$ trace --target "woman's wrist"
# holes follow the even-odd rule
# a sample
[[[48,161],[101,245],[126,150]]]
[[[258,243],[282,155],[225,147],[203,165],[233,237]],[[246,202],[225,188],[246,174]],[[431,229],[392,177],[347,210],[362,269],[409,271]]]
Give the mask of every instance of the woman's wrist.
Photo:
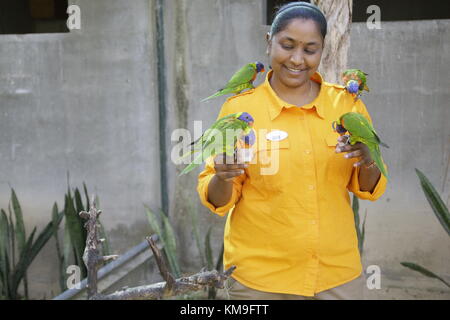
[[[215,174],[210,181],[208,187],[208,201],[216,207],[221,207],[228,203],[231,197],[233,184],[232,180],[224,180]]]

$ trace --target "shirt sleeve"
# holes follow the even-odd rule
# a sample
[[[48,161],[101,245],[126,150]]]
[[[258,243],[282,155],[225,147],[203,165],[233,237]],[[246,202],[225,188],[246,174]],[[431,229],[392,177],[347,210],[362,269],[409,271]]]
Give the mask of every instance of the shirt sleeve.
[[[212,211],[220,216],[226,215],[235,205],[239,200],[241,196],[242,186],[246,178],[246,174],[241,175],[233,179],[232,195],[228,203],[221,207],[216,207],[208,201],[208,189],[210,181],[214,177],[215,173],[213,157],[209,157],[205,162],[205,167],[203,171],[199,174],[198,178],[198,182],[197,191],[199,195],[201,203],[206,207]],[[223,106],[217,118],[218,119],[229,114],[233,113],[230,107],[230,104],[227,100]]]
[[[235,205],[239,200],[241,196],[242,186],[246,176],[245,174],[234,178],[233,180],[232,193],[231,197],[227,204],[220,207],[216,207],[208,201],[208,187],[211,180],[214,177],[215,173],[213,158],[211,157],[206,161],[206,165],[204,170],[200,174],[198,180],[198,185],[197,190],[199,194],[200,200],[202,204],[213,212],[221,216],[226,215]]]
[[[361,191],[360,186],[359,179],[360,167],[354,167],[353,170],[349,185],[347,186],[348,190],[355,194],[358,198],[366,200],[374,201],[381,197],[384,193],[386,189],[387,185],[387,180],[385,176],[381,174],[380,178],[377,183],[373,191],[374,192],[365,191]],[[368,112],[364,103],[359,99],[352,110],[353,112],[357,112],[363,114],[372,124],[372,120]]]

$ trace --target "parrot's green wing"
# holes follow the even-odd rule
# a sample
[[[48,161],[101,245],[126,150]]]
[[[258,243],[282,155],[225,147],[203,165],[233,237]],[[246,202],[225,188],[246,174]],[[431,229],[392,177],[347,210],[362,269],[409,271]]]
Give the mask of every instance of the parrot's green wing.
[[[368,147],[370,152],[371,157],[375,162],[381,173],[388,179],[388,173],[383,161],[381,154],[381,152],[378,144],[367,144]]]
[[[373,127],[369,121],[361,114],[354,112],[350,112],[345,114],[341,118],[341,122],[350,134],[350,135],[364,139],[366,141],[378,144],[380,141]]]
[[[256,72],[257,74],[255,67],[250,63],[243,67],[235,73],[229,81],[224,88],[224,89],[229,88],[234,88],[244,84],[246,84],[250,82],[254,79]]]
[[[382,174],[388,179],[387,171],[384,165],[379,147],[379,144],[382,143],[371,123],[368,120],[368,119],[361,114],[353,112],[348,113],[343,115],[340,120],[343,125],[351,135],[351,144],[358,142],[364,143],[369,149],[372,158]]]
[[[234,113],[226,116],[218,120],[209,128],[205,132],[195,143],[193,150],[182,156],[183,159],[184,157],[198,152],[198,154],[195,158],[180,174],[181,175],[188,173],[201,164],[206,159],[219,153],[225,153],[228,155],[234,154],[234,148],[239,137],[248,133],[251,129],[246,122],[238,119],[238,117],[243,113]],[[231,136],[227,136],[227,130],[231,130]]]
[[[255,77],[257,72],[255,67],[253,63],[249,63],[237,71],[223,88],[218,90],[216,93],[202,100],[203,102],[216,97],[231,93],[238,93],[244,90],[249,88],[253,88],[252,82]]]

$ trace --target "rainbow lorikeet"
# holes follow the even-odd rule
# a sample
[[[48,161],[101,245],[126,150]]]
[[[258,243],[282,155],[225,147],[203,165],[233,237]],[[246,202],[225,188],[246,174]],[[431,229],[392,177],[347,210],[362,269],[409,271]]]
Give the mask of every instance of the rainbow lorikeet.
[[[374,160],[375,164],[383,175],[388,179],[388,174],[381,155],[379,145],[389,148],[386,144],[382,142],[371,124],[362,114],[354,112],[348,112],[341,116],[339,120],[332,123],[332,128],[342,136],[347,132],[349,133],[348,142],[351,146],[358,142],[365,144],[368,148],[372,159]]]
[[[216,92],[216,93],[202,100],[202,102],[220,96],[231,93],[235,93],[238,94],[242,91],[246,89],[250,89],[254,88],[253,83],[256,77],[259,72],[264,72],[264,65],[258,61],[254,63],[250,63],[246,65],[236,72],[224,87]]]
[[[255,141],[254,134],[252,128],[254,120],[252,116],[246,112],[240,112],[228,115],[219,119],[209,128],[205,131],[199,139],[191,143],[193,149],[182,156],[181,158],[197,153],[197,157],[187,166],[183,170],[180,175],[186,174],[201,164],[206,159],[211,156],[214,156],[220,153],[224,153],[228,156],[235,156],[235,150],[237,145],[238,139],[243,140],[247,145]]]
[[[367,80],[366,76],[369,75],[358,69],[348,69],[342,73],[342,77],[344,85],[347,91],[352,94],[355,94],[355,101],[357,101],[361,95],[364,90],[369,91],[367,84]]]

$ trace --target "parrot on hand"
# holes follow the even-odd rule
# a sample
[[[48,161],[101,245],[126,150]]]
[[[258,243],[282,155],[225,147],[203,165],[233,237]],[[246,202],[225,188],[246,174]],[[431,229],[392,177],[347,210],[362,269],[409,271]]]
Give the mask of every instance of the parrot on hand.
[[[257,74],[265,71],[263,63],[258,62],[250,63],[246,65],[236,72],[224,87],[216,92],[216,93],[200,101],[203,102],[216,97],[231,93],[235,93],[238,94],[245,89],[250,89],[254,88],[253,82],[256,78]]]
[[[344,85],[347,91],[352,94],[356,94],[355,101],[357,101],[361,95],[364,90],[369,91],[367,84],[367,80],[366,76],[369,75],[358,69],[348,69],[342,73],[342,77]]]
[[[201,164],[206,159],[211,156],[214,156],[220,153],[224,153],[228,156],[235,156],[235,149],[237,145],[238,139],[242,140],[246,143],[253,139],[254,144],[254,132],[252,139],[251,136],[253,131],[252,128],[254,121],[253,117],[246,112],[240,112],[228,115],[218,120],[209,128],[205,131],[199,139],[191,143],[193,149],[182,156],[181,158],[184,158],[195,153],[199,155],[187,166],[183,170],[179,175],[183,175],[189,172]]]
[[[339,120],[332,123],[332,128],[342,136],[347,132],[350,134],[347,143],[353,145],[358,142],[365,144],[368,147],[371,157],[382,174],[388,179],[388,174],[381,155],[379,144],[389,149],[389,146],[382,142],[371,124],[362,114],[354,112],[348,112],[341,116]]]

